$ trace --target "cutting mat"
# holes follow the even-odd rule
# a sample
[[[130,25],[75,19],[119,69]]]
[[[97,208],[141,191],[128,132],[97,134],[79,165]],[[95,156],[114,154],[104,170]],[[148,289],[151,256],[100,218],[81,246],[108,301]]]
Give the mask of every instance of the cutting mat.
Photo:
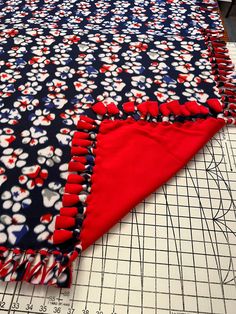
[[[194,313],[235,314],[236,304],[236,198],[236,128],[228,127],[223,130],[175,177],[138,206],[99,241],[82,254],[82,258],[75,263],[72,289],[59,289],[52,287],[34,286],[24,283],[0,283],[0,313],[20,313],[103,314],[163,314],[167,313],[176,314]],[[232,43],[228,45],[233,56],[236,60],[236,44]]]

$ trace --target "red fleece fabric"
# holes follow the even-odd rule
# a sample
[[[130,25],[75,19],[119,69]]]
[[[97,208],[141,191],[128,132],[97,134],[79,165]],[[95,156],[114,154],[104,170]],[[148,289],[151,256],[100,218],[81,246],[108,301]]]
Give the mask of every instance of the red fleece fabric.
[[[184,167],[187,163],[209,140],[210,138],[226,124],[222,119],[209,118],[205,120],[199,120],[182,124],[178,123],[168,124],[129,120],[105,120],[101,123],[97,137],[97,144],[95,152],[95,161],[94,172],[92,176],[92,189],[87,201],[87,210],[81,233],[81,238],[83,250],[92,244],[120,220],[125,215],[145,198],[170,179],[179,170]]]

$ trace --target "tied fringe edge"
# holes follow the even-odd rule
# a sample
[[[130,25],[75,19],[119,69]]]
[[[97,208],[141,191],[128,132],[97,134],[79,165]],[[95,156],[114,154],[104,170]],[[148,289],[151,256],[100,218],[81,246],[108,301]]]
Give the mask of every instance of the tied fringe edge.
[[[2,246],[0,248],[0,277],[2,281],[24,281],[33,284],[53,285],[59,287],[69,287],[71,284],[71,265],[76,256],[72,253],[68,254],[63,254],[58,251],[49,251],[48,249],[34,250],[30,249],[23,251],[17,248],[13,249],[9,249]]]
[[[221,117],[229,124],[236,125],[236,74],[235,67],[229,55],[229,52],[223,39],[222,35],[221,35],[215,31],[208,30],[204,30],[203,33],[207,47],[207,51],[212,68],[212,74],[214,77],[223,105],[223,111]]]

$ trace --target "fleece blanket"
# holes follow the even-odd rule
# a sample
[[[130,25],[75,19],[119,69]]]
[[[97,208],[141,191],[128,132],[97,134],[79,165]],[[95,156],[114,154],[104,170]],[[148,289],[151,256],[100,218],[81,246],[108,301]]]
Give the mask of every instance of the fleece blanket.
[[[236,95],[235,91],[236,83],[232,64],[225,44],[222,40],[223,30],[216,0],[37,0],[0,0],[0,279],[4,281],[26,281],[31,283],[68,287],[71,283],[71,268],[73,262],[79,254],[93,243],[142,200],[172,177],[226,124],[235,124]]]

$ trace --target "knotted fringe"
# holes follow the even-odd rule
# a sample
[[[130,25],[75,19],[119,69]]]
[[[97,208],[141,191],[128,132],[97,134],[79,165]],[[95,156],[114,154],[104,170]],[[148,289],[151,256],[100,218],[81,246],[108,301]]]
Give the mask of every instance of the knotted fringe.
[[[102,102],[99,102],[92,106],[93,111],[97,114],[99,119],[106,117],[110,119],[125,119],[130,116],[137,120],[143,120],[157,122],[170,122],[179,121],[194,120],[197,118],[205,118],[208,116],[212,116],[217,117],[221,113],[223,113],[223,107],[222,102],[215,98],[216,99],[208,99],[207,102],[208,107],[200,104],[195,101],[189,101],[181,105],[178,100],[173,100],[159,105],[157,101],[146,101],[137,105],[133,102],[127,102],[123,104],[123,111],[121,111],[113,104],[106,104]]]
[[[98,131],[99,121],[94,120],[86,116],[80,116],[77,126],[78,131],[75,132],[72,141],[71,154],[72,156],[68,166],[69,173],[65,187],[65,192],[62,199],[63,206],[60,210],[60,214],[56,217],[55,228],[53,235],[53,242],[55,245],[59,245],[69,240],[74,239],[76,243],[73,254],[76,257],[81,252],[80,233],[83,221],[86,215],[86,201],[91,189],[91,176],[93,171],[94,161],[94,150],[96,142],[96,136]]]
[[[74,259],[73,253],[64,255],[58,251],[50,251],[46,249],[42,249],[37,251],[31,250],[22,251],[19,249],[9,249],[4,247],[0,247],[0,277],[2,281],[23,281],[28,282],[32,284],[36,284],[51,285],[59,287],[69,287],[71,283],[71,264]]]
[[[226,44],[222,39],[217,32],[208,30],[204,30],[203,33],[204,34],[210,61],[212,66],[212,73],[214,76],[218,89],[220,95],[224,106],[223,114],[220,116],[229,124],[236,125],[236,75],[235,68],[231,60]]]

